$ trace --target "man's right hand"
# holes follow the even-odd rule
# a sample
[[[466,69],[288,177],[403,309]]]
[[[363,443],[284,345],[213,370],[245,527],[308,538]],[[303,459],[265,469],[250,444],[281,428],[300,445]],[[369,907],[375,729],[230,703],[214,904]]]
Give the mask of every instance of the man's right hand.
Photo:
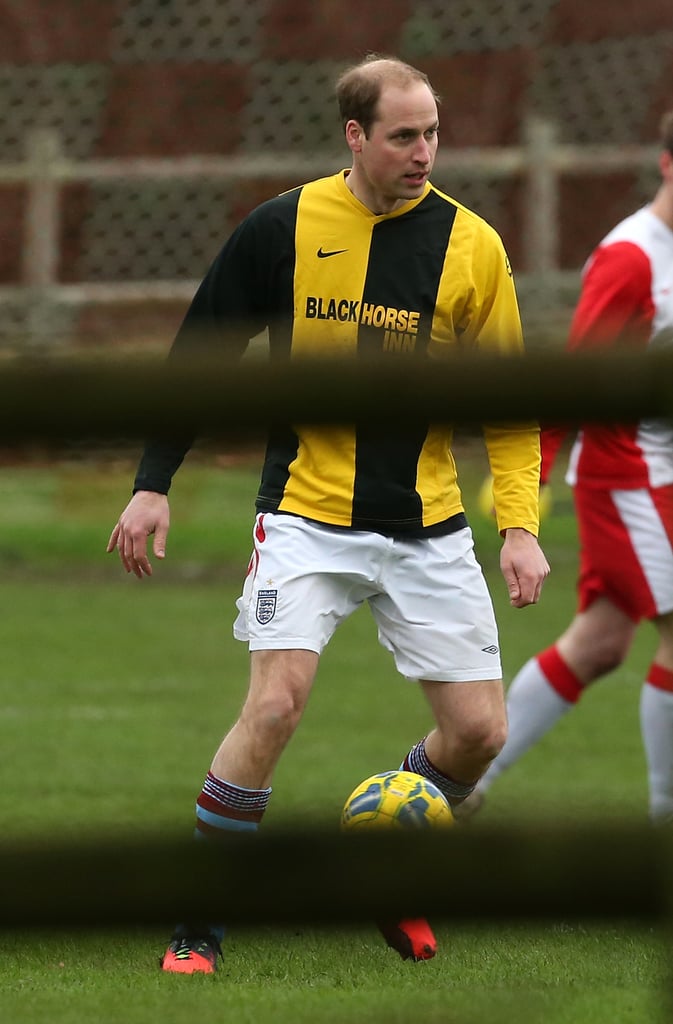
[[[127,573],[133,572],[138,578],[152,575],[152,568],[147,551],[147,537],[154,534],[153,553],[156,558],[163,560],[170,521],[169,505],[167,495],[149,491],[138,491],[125,508],[111,534],[107,547],[108,554],[117,549],[122,563]]]

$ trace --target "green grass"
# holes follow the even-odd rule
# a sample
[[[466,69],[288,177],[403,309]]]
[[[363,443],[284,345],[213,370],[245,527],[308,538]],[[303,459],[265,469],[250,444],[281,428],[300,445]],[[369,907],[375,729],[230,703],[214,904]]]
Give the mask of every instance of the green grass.
[[[219,468],[206,458],[185,465],[175,483],[168,559],[149,581],[124,576],[116,557],[103,554],[109,531],[128,496],[133,467],[125,461],[0,469],[0,637],[4,669],[0,683],[0,807],[4,840],[69,839],[115,832],[191,830],[193,801],[217,742],[238,711],[247,683],[247,652],[230,637],[234,602],[247,560],[257,464]],[[661,934],[641,926],[556,921],[530,928],[499,922],[478,927],[444,921],[436,928],[442,951],[430,964],[408,965],[384,947],[375,930],[271,929],[238,930],[226,939],[224,966],[215,978],[168,978],[155,969],[167,936],[161,931],[78,933],[5,933],[0,971],[0,1018],[19,1022],[163,1022],[203,1019],[266,1022],[419,1021],[455,1024],[543,1021],[547,1024],[656,1024],[663,1020],[668,966]],[[343,625],[325,654],[305,718],[277,773],[268,824],[336,822],[344,798],[362,777],[392,765],[429,726],[429,713],[415,686],[398,678],[388,654],[378,647],[371,618],[364,608]],[[494,785],[476,830],[484,825],[645,820],[646,786],[637,715],[638,691],[654,638],[643,630],[626,665],[593,691],[530,754]],[[575,531],[567,494],[559,482],[555,514],[546,522],[542,540],[553,567],[540,606],[518,611],[509,608],[497,565],[499,543],[492,524],[473,518],[478,550],[490,580],[499,618],[505,670],[509,679],[526,657],[554,638],[574,611]],[[483,464],[466,445],[464,478],[468,506],[483,473]],[[461,885],[447,865],[447,885]]]
[[[372,928],[343,932],[262,929],[235,934],[226,940],[226,959],[216,977],[165,977],[156,969],[164,935],[132,932],[120,938],[102,933],[84,937],[18,935],[3,958],[0,1009],[5,1020],[79,1022],[89,1019],[105,1024],[159,1020],[174,1024],[193,1019],[234,1020],[249,1024],[261,1021],[334,1022],[350,1021],[395,1024],[416,1020],[432,1024],[509,1024],[513,1021],[576,1024],[594,1021],[637,1024],[662,1020],[660,986],[663,970],[658,940],[650,933],[617,929],[557,925],[544,929],[479,929],[440,927],[436,932],[445,952],[428,964],[406,964],[385,948]]]

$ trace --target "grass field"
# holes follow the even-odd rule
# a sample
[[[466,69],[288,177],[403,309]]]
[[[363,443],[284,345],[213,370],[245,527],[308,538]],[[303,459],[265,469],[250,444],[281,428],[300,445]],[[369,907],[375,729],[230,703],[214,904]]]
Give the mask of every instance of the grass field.
[[[132,463],[74,461],[0,469],[0,637],[5,663],[0,688],[0,807],[5,841],[93,836],[100,832],[191,831],[193,803],[214,747],[240,707],[246,685],[247,651],[231,639],[232,609],[247,559],[257,464],[220,467],[214,457],[183,466],[172,495],[173,522],[168,557],[151,581],[128,578],[104,548],[111,528],[129,493]],[[664,992],[669,973],[662,936],[646,926],[558,921],[530,928],[499,922],[480,927],[438,922],[441,953],[428,964],[403,964],[367,923],[355,930],[287,929],[238,930],[226,939],[224,965],[215,978],[166,977],[155,968],[167,938],[164,932],[5,933],[0,971],[0,1018],[19,1022],[175,1022],[194,1019],[251,1022],[421,1021],[454,1024],[543,1021],[547,1024],[656,1024],[669,1018]],[[430,724],[427,711],[415,687],[397,678],[389,656],[377,646],[372,620],[362,609],[339,632],[325,655],[305,719],[277,774],[268,821],[332,822],[355,783],[373,771],[393,766]],[[644,630],[626,666],[589,694],[552,734],[494,786],[482,817],[473,824],[645,821],[646,789],[637,713],[638,692],[653,638]],[[493,526],[474,516],[476,542],[497,604],[506,676],[557,633],[574,609],[575,533],[567,493],[559,482],[555,512],[546,523],[542,539],[553,569],[540,606],[520,611],[509,609],[497,566],[498,542]],[[468,505],[483,474],[483,465],[466,442],[464,480]],[[461,885],[447,865],[447,885]]]

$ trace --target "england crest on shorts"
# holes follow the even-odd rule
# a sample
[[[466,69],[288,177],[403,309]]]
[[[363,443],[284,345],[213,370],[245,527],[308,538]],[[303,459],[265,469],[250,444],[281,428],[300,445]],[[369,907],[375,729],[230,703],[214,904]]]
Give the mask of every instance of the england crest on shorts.
[[[277,603],[277,589],[259,590],[257,595],[256,614],[256,618],[259,623],[263,625],[271,621],[275,614]]]

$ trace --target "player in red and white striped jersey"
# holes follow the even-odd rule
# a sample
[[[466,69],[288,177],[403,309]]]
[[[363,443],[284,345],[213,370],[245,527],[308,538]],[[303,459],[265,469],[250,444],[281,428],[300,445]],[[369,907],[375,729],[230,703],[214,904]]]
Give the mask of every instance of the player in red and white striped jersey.
[[[488,786],[556,723],[578,700],[587,686],[620,665],[628,654],[639,622],[650,619],[658,633],[658,643],[640,695],[641,726],[648,767],[650,819],[656,823],[673,822],[673,423],[651,419],[632,424],[585,425],[579,432],[572,447],[566,479],[573,487],[580,543],[580,564],[577,614],[554,644],[528,661],[513,680],[507,695],[509,738],[462,812],[465,816],[479,808]],[[660,166],[662,182],[652,202],[618,224],[597,247],[584,268],[581,295],[570,327],[568,350],[594,350],[616,346],[645,349],[673,343],[673,114],[671,110],[662,120]],[[566,431],[549,427],[542,435],[542,484],[546,484]]]

